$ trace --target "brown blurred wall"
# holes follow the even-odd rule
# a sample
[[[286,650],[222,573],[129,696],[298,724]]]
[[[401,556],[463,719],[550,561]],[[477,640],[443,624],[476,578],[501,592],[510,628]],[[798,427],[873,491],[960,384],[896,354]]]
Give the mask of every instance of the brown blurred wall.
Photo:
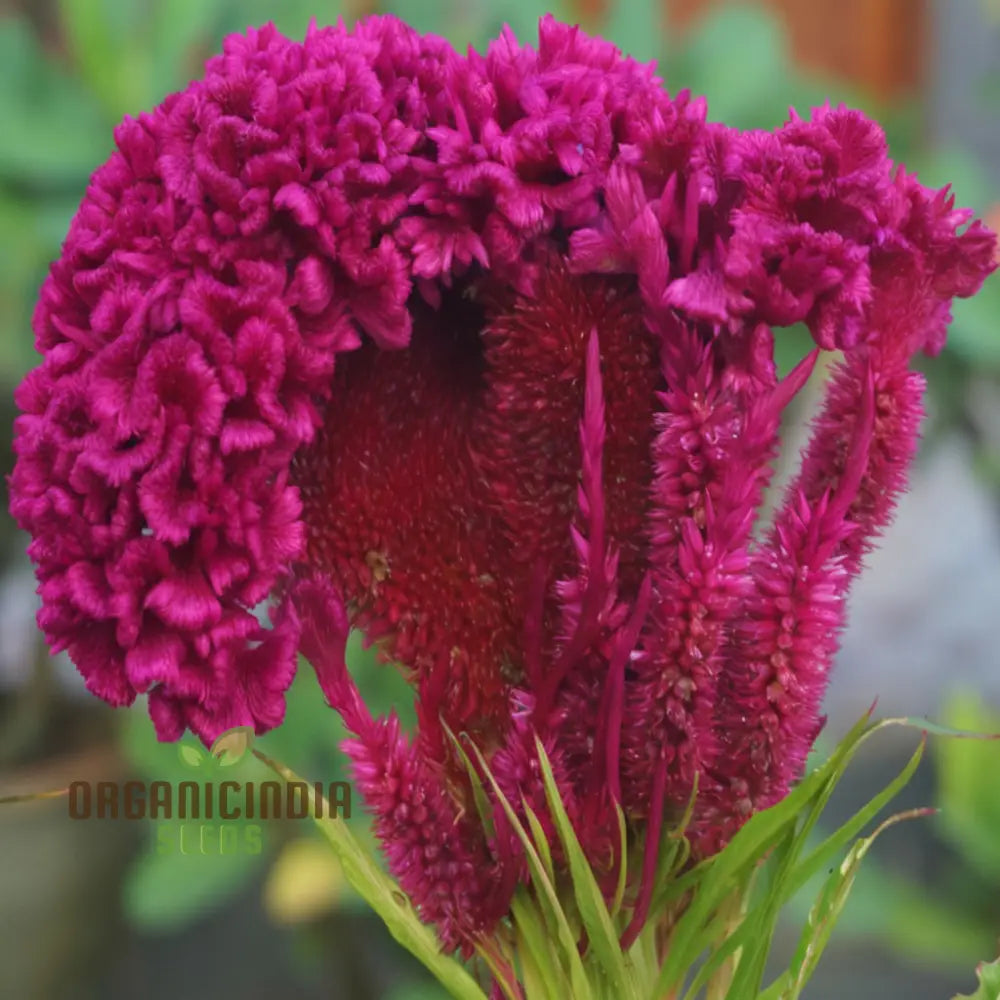
[[[919,86],[922,81],[924,38],[927,20],[927,0],[756,0],[780,13],[787,24],[795,56],[801,65],[855,81],[880,98],[889,98]],[[665,0],[670,23],[681,29],[706,10],[717,4],[720,0]]]

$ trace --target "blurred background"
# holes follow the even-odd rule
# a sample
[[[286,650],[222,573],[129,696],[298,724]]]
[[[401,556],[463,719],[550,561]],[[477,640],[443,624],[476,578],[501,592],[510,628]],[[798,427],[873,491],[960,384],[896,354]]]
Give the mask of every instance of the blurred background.
[[[161,849],[178,831],[147,822],[72,822],[58,800],[0,808],[0,997],[6,1000],[340,998],[351,1000],[435,1000],[442,996],[354,899],[324,847],[304,823],[263,823],[262,850],[188,855]],[[492,0],[398,0],[376,5],[457,44],[481,46],[507,21],[526,40],[545,10],[602,33],[635,57],[657,60],[667,88],[707,94],[710,117],[744,128],[777,126],[792,105],[803,111],[827,98],[859,106],[885,124],[893,155],[933,186],[952,181],[957,199],[1000,224],[1000,4],[993,0],[771,0],[739,5],[702,0]],[[828,746],[879,696],[879,715],[923,715],[971,729],[1000,731],[1000,278],[992,278],[977,299],[957,304],[948,349],[930,366],[930,416],[912,490],[853,596],[851,621],[828,700]],[[149,109],[197,75],[226,33],[273,19],[284,33],[301,38],[310,19],[353,21],[374,4],[283,0],[6,0],[0,13],[0,470],[9,473],[13,387],[36,362],[29,325],[34,299],[92,172],[110,154],[112,129],[126,115]],[[939,805],[939,816],[893,829],[873,852],[807,998],[946,997],[972,988],[974,963],[997,955],[1000,912],[1000,752],[991,744],[938,740],[899,805]],[[0,795],[63,787],[70,781],[191,778],[175,747],[157,744],[142,705],[115,713],[86,695],[70,663],[49,657],[34,624],[34,581],[22,537],[8,517],[5,488],[0,511]],[[287,723],[260,746],[311,779],[341,778],[340,730],[305,671],[291,691]],[[913,735],[879,741],[832,805],[831,824],[886,781],[915,745]],[[353,661],[370,700],[382,706],[406,702],[395,672],[376,668],[356,646]],[[775,949],[788,951],[808,903],[804,900]]]

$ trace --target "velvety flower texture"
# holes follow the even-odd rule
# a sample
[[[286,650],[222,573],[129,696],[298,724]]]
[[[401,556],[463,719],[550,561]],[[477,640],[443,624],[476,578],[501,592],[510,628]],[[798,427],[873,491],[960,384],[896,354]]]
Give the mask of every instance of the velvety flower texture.
[[[43,363],[20,386],[11,510],[31,536],[42,601],[39,622],[54,649],[67,649],[94,694],[121,706],[143,691],[162,740],[191,729],[206,741],[233,725],[277,726],[300,648],[353,734],[348,750],[393,871],[449,947],[468,947],[504,915],[525,863],[502,814],[486,835],[448,730],[479,747],[508,798],[548,823],[534,744],[540,737],[595,870],[612,884],[620,863],[614,806],[621,803],[644,861],[632,882],[633,936],[645,917],[662,825],[698,790],[691,833],[697,853],[718,849],[749,814],[778,800],[798,776],[821,725],[819,709],[851,582],[871,541],[889,520],[917,442],[923,384],[910,359],[942,348],[952,297],[972,295],[994,265],[994,235],[889,161],[882,131],[858,112],[823,107],[772,132],[743,133],[707,121],[704,101],[668,94],[652,71],[574,28],[543,19],[537,48],[504,33],[485,53],[464,56],[388,17],[356,26],[314,29],[298,44],[268,27],[229,39],[202,79],[116,131],[117,152],[96,173],[40,298],[34,325]],[[768,527],[757,523],[785,406],[808,378],[819,349],[843,352],[797,477]],[[407,672],[418,695],[418,732],[370,715],[344,667],[344,641],[353,625]],[[818,350],[780,381],[773,360],[774,329],[797,322],[810,328]]]

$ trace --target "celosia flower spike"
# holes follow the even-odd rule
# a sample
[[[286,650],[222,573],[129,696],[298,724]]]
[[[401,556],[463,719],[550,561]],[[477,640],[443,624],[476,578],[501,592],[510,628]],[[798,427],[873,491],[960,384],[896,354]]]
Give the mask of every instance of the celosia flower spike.
[[[648,574],[643,580],[629,619],[615,638],[603,700],[604,713],[600,721],[604,736],[605,758],[604,776],[611,801],[617,805],[622,805],[621,759],[622,737],[625,707],[626,671],[628,664],[638,656],[639,637],[646,623],[651,601],[652,577]]]
[[[428,754],[420,735],[412,742],[403,734],[397,714],[373,720],[347,670],[344,654],[348,631],[342,603],[327,579],[309,576],[296,585],[293,604],[301,617],[302,651],[314,667],[327,700],[339,712],[352,736],[342,746],[353,762],[354,777],[373,817],[375,831],[385,847],[387,864],[424,919],[435,924],[445,946],[471,955],[475,942],[506,912],[514,883],[502,878],[499,866],[474,815],[458,804],[438,762],[438,752]],[[510,884],[506,896],[498,887]]]
[[[628,650],[620,649],[623,635],[634,646],[638,629],[623,627],[628,608],[618,600],[618,555],[606,546],[603,474],[606,431],[598,331],[593,328],[586,342],[583,413],[579,423],[581,478],[577,492],[578,516],[570,528],[578,566],[577,574],[555,584],[561,622],[546,670],[537,684],[537,693],[516,690],[512,695],[512,728],[505,743],[493,757],[492,766],[500,787],[519,812],[527,805],[541,819],[545,828],[554,832],[537,761],[536,734],[542,739],[569,813],[579,824],[588,856],[610,864],[612,851],[602,757],[592,751],[606,722],[604,696],[609,655],[620,657],[623,666]]]
[[[666,752],[662,752],[654,765],[654,772],[649,799],[648,820],[643,839],[643,856],[638,893],[630,920],[621,938],[621,948],[626,951],[634,944],[647,919],[655,886],[655,874],[659,856],[666,801],[668,770],[671,760]]]
[[[669,388],[662,398],[666,412],[657,419],[661,430],[652,449],[657,465],[651,521],[650,555],[656,600],[636,658],[623,734],[625,770],[624,799],[631,813],[644,816],[662,755],[669,757],[668,796],[672,802],[685,802],[699,773],[704,791],[718,752],[714,718],[726,630],[752,586],[749,574],[751,530],[770,475],[780,417],[784,405],[807,380],[816,357],[811,354],[778,386],[724,385],[716,372],[710,347],[689,330],[680,329],[675,340],[664,345],[664,376]]]
[[[754,554],[751,565],[752,587],[728,649],[715,722],[724,747],[711,772],[712,784],[696,806],[693,835],[700,854],[714,852],[750,813],[780,800],[799,774],[823,722],[818,714],[846,608],[846,593],[852,575],[845,563],[843,545],[859,528],[847,515],[869,465],[874,419],[874,390],[870,368],[860,379],[859,415],[842,446],[844,457],[840,475],[814,503],[797,484],[792,486],[767,541]]]
[[[857,494],[851,497],[848,518],[858,527],[843,542],[845,563],[852,577],[861,569],[862,559],[881,530],[889,524],[897,500],[906,487],[907,472],[917,448],[923,410],[921,402],[925,385],[923,376],[897,361],[885,365],[883,355],[874,352],[868,360],[857,354],[846,360],[833,374],[823,410],[816,423],[814,433],[803,459],[797,486],[810,499],[817,497],[834,481],[843,462],[843,442],[870,398],[872,411],[869,463],[860,479]]]
[[[605,412],[601,383],[598,333],[595,328],[589,335],[586,352],[584,413],[580,426],[582,470],[578,499],[581,516],[587,526],[585,537],[574,524],[570,529],[584,578],[561,588],[563,601],[577,602],[571,614],[574,626],[559,648],[558,655],[542,679],[535,707],[535,724],[546,718],[556,693],[569,672],[594,640],[601,626],[601,611],[611,592],[610,584],[615,575],[617,559],[611,554],[606,567],[606,552],[602,457],[605,438]]]

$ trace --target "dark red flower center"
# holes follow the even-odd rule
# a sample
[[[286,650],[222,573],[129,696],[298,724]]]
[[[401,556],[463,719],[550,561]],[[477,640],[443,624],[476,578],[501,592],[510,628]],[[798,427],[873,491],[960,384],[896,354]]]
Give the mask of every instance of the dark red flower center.
[[[384,655],[412,670],[424,701],[437,705],[448,722],[489,742],[502,732],[508,688],[522,678],[523,621],[538,573],[547,584],[573,573],[575,564],[570,529],[577,511],[580,468],[579,423],[583,410],[586,343],[593,329],[599,336],[607,422],[604,474],[609,536],[621,550],[620,579],[624,595],[638,589],[646,543],[645,516],[652,471],[650,452],[660,375],[654,345],[641,320],[637,293],[628,281],[570,276],[560,264],[547,271],[532,299],[474,284],[446,294],[439,309],[413,303],[414,333],[406,351],[381,351],[370,343],[339,359],[321,438],[296,459],[296,475],[304,500],[310,562],[330,575],[347,600],[353,624],[382,645]],[[547,603],[545,641],[554,641],[555,606]]]

